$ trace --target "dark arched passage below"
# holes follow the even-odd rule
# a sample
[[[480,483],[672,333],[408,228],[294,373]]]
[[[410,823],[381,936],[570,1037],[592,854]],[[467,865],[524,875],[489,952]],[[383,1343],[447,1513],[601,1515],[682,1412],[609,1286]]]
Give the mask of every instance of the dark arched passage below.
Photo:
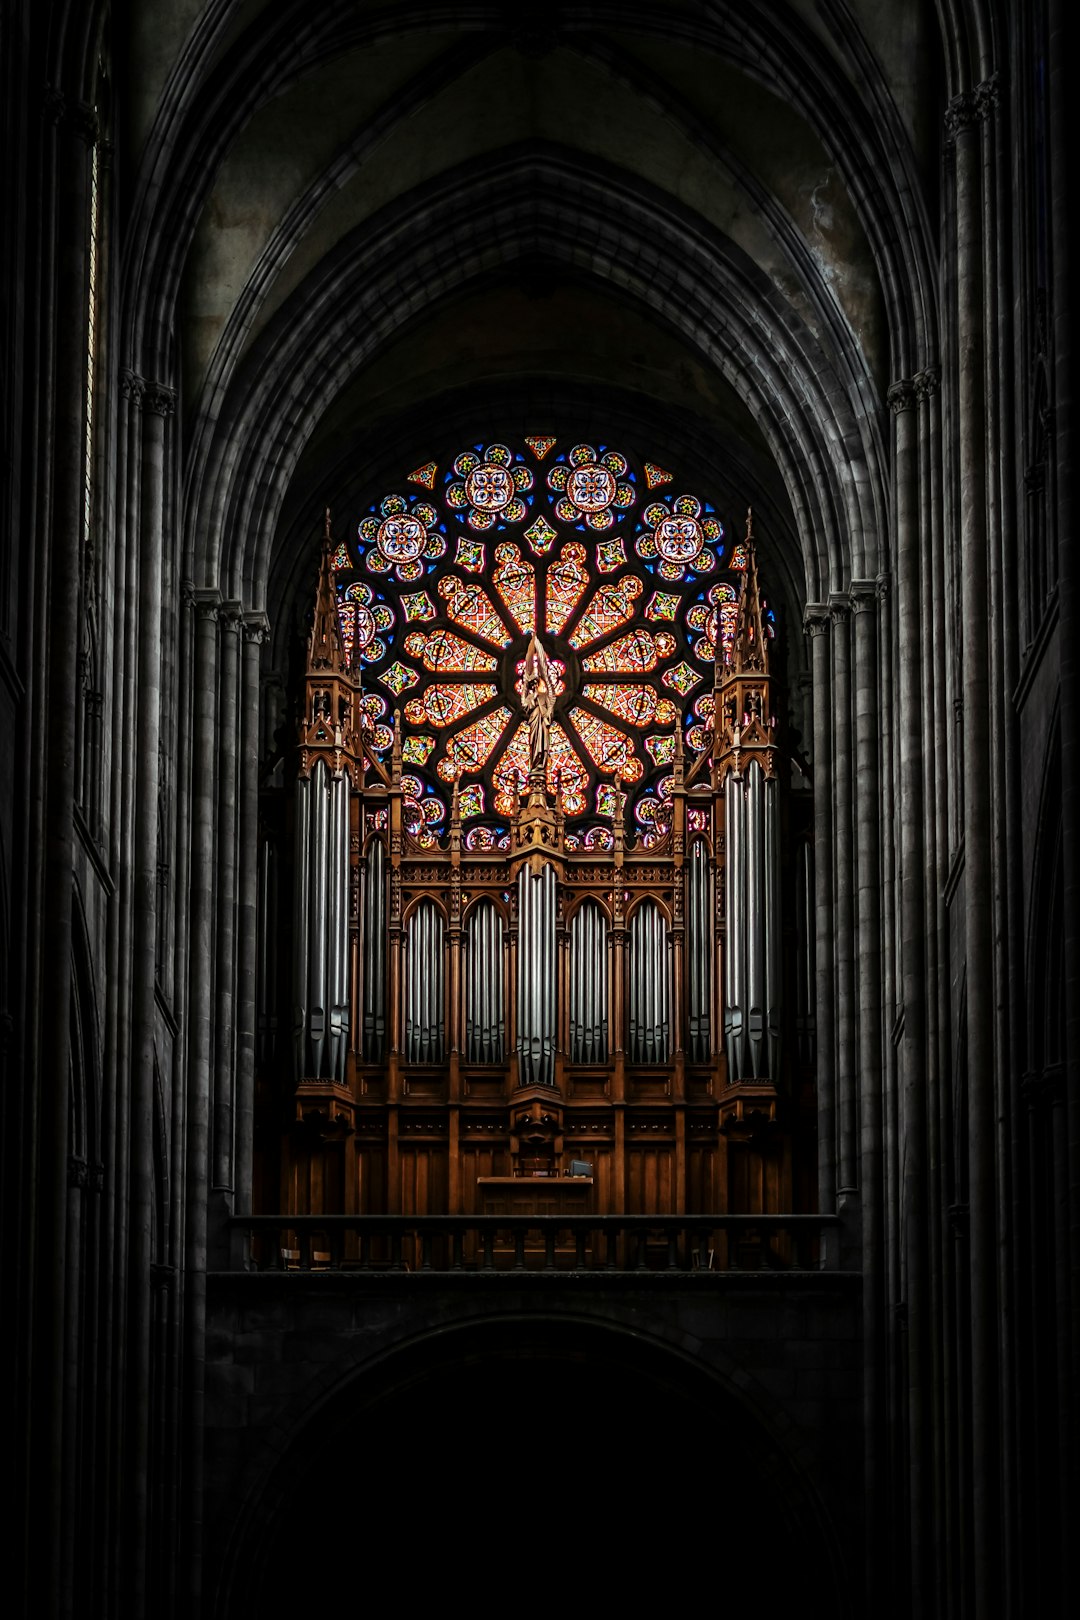
[[[233,1567],[220,1620],[258,1614],[297,1614],[340,1593],[351,1605],[403,1604],[412,1612],[515,1607],[568,1613],[707,1605],[718,1612],[791,1613],[847,1613],[831,1535],[815,1491],[752,1411],[704,1367],[634,1334],[574,1321],[510,1317],[424,1338],[337,1390],[298,1434],[262,1494]]]

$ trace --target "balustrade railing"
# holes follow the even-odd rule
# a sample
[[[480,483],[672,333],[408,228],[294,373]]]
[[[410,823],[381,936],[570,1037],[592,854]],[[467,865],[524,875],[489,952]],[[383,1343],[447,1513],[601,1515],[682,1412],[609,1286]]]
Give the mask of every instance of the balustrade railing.
[[[245,1270],[295,1272],[427,1273],[524,1272],[690,1273],[807,1272],[838,1269],[838,1217],[818,1215],[742,1215],[708,1213],[692,1215],[429,1215],[305,1216],[281,1214],[234,1217],[235,1263]]]

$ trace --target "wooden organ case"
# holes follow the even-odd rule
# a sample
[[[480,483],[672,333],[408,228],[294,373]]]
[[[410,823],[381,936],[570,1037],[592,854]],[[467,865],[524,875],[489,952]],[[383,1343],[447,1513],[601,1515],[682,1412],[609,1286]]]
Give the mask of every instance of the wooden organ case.
[[[563,783],[540,752],[517,785],[505,835],[470,849],[463,822],[461,773],[449,784],[447,825],[427,836],[409,766],[409,731],[399,703],[379,726],[363,669],[343,635],[328,516],[306,666],[288,841],[292,848],[291,1075],[264,1069],[257,1094],[256,1205],[298,1214],[779,1213],[810,1207],[814,1148],[811,1088],[794,1043],[783,1040],[783,985],[798,978],[790,929],[783,929],[781,810],[769,654],[749,517],[741,589],[729,611],[726,641],[716,628],[706,744],[694,755],[684,747],[686,708],[673,726],[667,792],[646,835],[627,829],[627,794],[617,765],[611,776],[609,831],[584,842],[572,832]]]

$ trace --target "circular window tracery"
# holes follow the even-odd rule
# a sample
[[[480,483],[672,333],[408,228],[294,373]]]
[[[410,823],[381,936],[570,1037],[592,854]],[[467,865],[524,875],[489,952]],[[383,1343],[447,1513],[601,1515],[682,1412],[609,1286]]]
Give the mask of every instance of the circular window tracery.
[[[529,638],[539,635],[555,675],[556,699],[546,763],[548,790],[561,796],[569,848],[610,848],[612,817],[622,792],[639,834],[647,843],[662,837],[669,824],[676,727],[691,757],[710,746],[712,687],[718,634],[722,658],[731,659],[746,548],[726,546],[725,530],[711,503],[689,494],[656,496],[651,493],[674,476],[652,461],[641,462],[605,444],[572,443],[564,452],[553,437],[527,437],[520,448],[499,441],[474,445],[453,456],[442,476],[441,499],[390,495],[371,507],[352,547],[339,546],[335,556],[343,631],[350,660],[363,666],[366,711],[373,722],[378,711],[380,747],[390,747],[390,706],[402,709],[407,828],[418,843],[431,847],[445,834],[454,782],[469,849],[507,847],[510,820],[529,776],[529,739],[521,704],[521,671]],[[411,480],[435,493],[440,474],[430,461]]]

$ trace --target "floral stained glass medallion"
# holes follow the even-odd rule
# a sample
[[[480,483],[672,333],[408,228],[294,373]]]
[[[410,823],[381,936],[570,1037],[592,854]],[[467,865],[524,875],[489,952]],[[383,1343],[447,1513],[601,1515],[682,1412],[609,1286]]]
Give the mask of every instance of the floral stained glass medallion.
[[[402,476],[401,488],[419,485],[413,494],[384,494],[359,519],[355,544],[339,545],[334,555],[343,641],[352,667],[363,672],[364,703],[380,706],[369,714],[368,744],[386,760],[393,737],[391,707],[402,715],[401,759],[409,779],[406,831],[420,847],[431,848],[446,838],[453,789],[467,852],[508,848],[510,824],[528,782],[531,754],[522,680],[531,637],[539,636],[552,682],[554,707],[544,768],[548,789],[567,819],[567,847],[585,853],[612,848],[612,817],[624,813],[627,836],[655,843],[670,827],[671,775],[681,731],[689,763],[710,745],[714,665],[732,654],[746,564],[745,546],[726,552],[722,519],[707,499],[684,490],[683,476],[605,442],[534,436],[516,442],[498,435],[445,452]]]

